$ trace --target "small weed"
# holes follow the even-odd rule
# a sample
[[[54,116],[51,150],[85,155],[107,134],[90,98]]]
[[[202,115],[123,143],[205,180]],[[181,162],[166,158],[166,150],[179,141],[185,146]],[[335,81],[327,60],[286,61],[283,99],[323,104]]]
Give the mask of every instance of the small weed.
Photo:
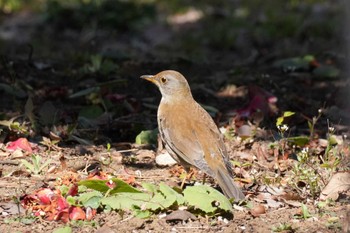
[[[21,164],[25,166],[30,172],[36,175],[40,174],[43,170],[46,167],[50,164],[51,160],[51,159],[46,160],[46,162],[42,163],[42,157],[39,155],[33,154],[31,157],[31,163],[23,159],[21,160]]]
[[[294,216],[295,218],[302,219],[306,220],[307,219],[313,216],[309,213],[309,210],[308,210],[306,205],[302,204],[301,209],[301,213],[298,213],[300,214]]]
[[[281,223],[277,226],[272,227],[272,231],[275,232],[294,232],[293,228],[292,228],[291,224],[287,223]]]
[[[98,55],[92,55],[90,58],[90,62],[83,67],[81,71],[83,72],[81,73],[94,73],[99,72],[104,75],[109,74],[109,73],[118,69],[118,65],[114,63],[109,59],[104,59],[102,56]]]
[[[48,151],[51,151],[52,149],[57,150],[59,150],[59,147],[57,145],[59,141],[60,140],[52,140],[48,138],[44,137],[43,136],[43,140],[39,143],[41,144],[48,147]]]
[[[320,109],[318,110],[318,114],[317,116],[312,118],[312,120],[308,120],[308,125],[310,132],[310,136],[309,134],[310,140],[314,139],[314,134],[315,126],[318,121],[320,118],[322,114],[322,109]]]
[[[29,216],[19,216],[21,217],[10,218],[6,218],[2,221],[6,224],[8,224],[16,222],[21,223],[26,225],[30,225],[34,223],[37,219],[37,217]]]
[[[14,120],[18,117],[15,117],[9,120],[4,120],[0,121],[0,125],[8,127],[8,130],[17,134],[24,135],[29,135],[29,130],[28,123],[26,122],[21,123]]]
[[[306,147],[301,150],[297,155],[298,162],[295,163],[292,169],[292,176],[290,180],[291,185],[297,189],[298,191],[303,192],[305,188],[309,190],[310,194],[314,197],[319,193],[321,189],[320,184],[320,180],[321,178],[317,171],[316,167],[320,166],[317,158],[313,156],[309,156],[309,149]]]

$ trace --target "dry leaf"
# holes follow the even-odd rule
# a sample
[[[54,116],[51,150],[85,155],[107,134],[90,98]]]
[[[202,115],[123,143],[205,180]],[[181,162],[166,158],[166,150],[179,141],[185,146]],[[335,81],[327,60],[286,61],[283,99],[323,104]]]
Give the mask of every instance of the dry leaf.
[[[262,205],[256,205],[258,206],[254,206],[250,211],[250,214],[255,217],[259,217],[261,215],[266,213],[266,210],[264,206]]]
[[[336,200],[338,199],[338,195],[340,192],[344,192],[350,189],[350,172],[341,172],[333,175],[329,182],[326,186],[322,191],[320,197],[321,200],[332,199],[332,200]]]
[[[189,212],[185,210],[176,210],[164,218],[168,221],[186,221],[190,219],[192,220],[196,220],[197,219],[196,216]]]

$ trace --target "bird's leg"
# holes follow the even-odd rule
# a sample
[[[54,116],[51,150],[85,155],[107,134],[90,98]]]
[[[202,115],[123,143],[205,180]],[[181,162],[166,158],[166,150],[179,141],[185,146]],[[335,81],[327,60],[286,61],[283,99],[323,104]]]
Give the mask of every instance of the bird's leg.
[[[204,173],[202,183],[204,186],[206,179],[206,175],[207,177],[206,173]]]
[[[191,179],[194,174],[194,173],[193,169],[187,170],[186,168],[186,174],[183,180],[182,179],[181,187],[180,185],[181,190],[182,190],[186,181],[186,179]]]
[[[157,147],[157,152],[161,152],[162,151],[164,147],[163,148],[163,143],[161,138],[159,134],[158,136],[157,141],[158,146]]]

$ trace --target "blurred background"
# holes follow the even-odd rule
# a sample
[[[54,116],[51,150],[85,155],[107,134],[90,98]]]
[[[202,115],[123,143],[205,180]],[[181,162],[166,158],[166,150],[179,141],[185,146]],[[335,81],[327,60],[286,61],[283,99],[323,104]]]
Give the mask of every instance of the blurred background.
[[[0,74],[0,120],[7,120],[20,115],[27,121],[17,133],[35,136],[54,133],[63,138],[78,130],[78,138],[96,142],[117,141],[131,141],[143,130],[156,128],[156,111],[160,97],[157,88],[139,79],[140,74],[153,74],[166,69],[176,69],[186,76],[191,86],[194,96],[212,115],[219,124],[229,124],[246,121],[268,128],[275,128],[275,119],[284,111],[298,112],[293,133],[300,134],[307,130],[307,122],[322,109],[324,119],[321,123],[319,134],[325,134],[330,121],[340,131],[348,131],[345,123],[349,117],[348,81],[345,69],[347,54],[346,1],[326,0],[206,0],[200,1],[180,0],[0,0],[0,51],[1,55]],[[3,134],[3,141],[9,140],[10,134]]]

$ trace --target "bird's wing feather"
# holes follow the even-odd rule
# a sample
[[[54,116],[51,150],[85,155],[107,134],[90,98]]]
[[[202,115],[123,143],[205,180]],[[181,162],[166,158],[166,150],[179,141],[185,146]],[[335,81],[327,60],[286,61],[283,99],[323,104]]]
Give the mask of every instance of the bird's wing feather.
[[[159,109],[158,120],[161,136],[171,154],[183,163],[194,166],[202,170],[210,176],[215,177],[216,170],[219,169],[215,166],[225,166],[220,169],[225,169],[226,165],[224,160],[226,151],[219,132],[215,124],[208,113],[199,105],[196,102],[193,106],[186,105],[176,106],[172,106],[172,108],[177,108],[177,111],[188,113],[187,114],[167,115],[163,114],[164,111],[168,111],[168,105],[162,104]],[[196,119],[190,118],[190,116],[199,116]],[[203,122],[209,122],[207,126]],[[192,114],[191,111],[195,111]]]

